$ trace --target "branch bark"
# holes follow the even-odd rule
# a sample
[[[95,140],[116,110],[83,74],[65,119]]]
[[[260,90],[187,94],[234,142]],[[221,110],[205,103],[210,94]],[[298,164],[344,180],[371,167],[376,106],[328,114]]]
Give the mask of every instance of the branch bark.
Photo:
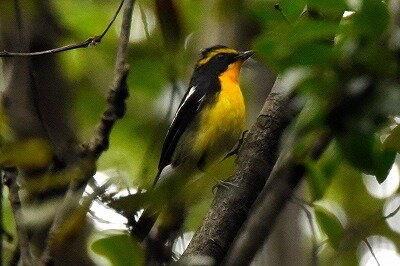
[[[20,258],[21,258],[24,265],[33,265],[32,255],[30,251],[30,248],[28,234],[25,226],[23,222],[21,207],[21,203],[19,195],[19,187],[17,183],[18,171],[14,167],[9,169],[3,169],[3,179],[5,184],[9,189],[9,199],[15,222],[18,241],[19,250],[21,254]]]
[[[306,169],[299,156],[291,153],[288,158],[281,162],[274,170],[256,202],[248,220],[246,222],[227,255],[223,264],[232,266],[241,265],[249,265],[257,252],[268,238],[280,213],[284,208],[286,204],[290,199],[303,178]],[[331,138],[328,136],[322,135],[317,141],[314,147],[310,147],[310,153],[300,157],[310,156],[313,159],[317,159],[323,152],[329,143]]]
[[[219,186],[211,207],[203,222],[202,226],[193,238],[182,258],[189,261],[196,256],[206,256],[211,257],[217,265],[221,262],[229,248],[241,226],[246,219],[248,213],[255,200],[265,184],[275,164],[278,152],[279,142],[280,137],[294,115],[294,110],[291,111],[289,98],[282,89],[281,79],[277,79],[260,113],[256,122],[247,134],[239,151],[237,162],[235,169],[233,178],[229,180],[229,186]]]
[[[87,143],[82,145],[83,147],[81,153],[83,166],[81,170],[85,178],[84,185],[92,176],[90,168],[85,170],[85,160],[88,160],[90,166],[92,159],[96,159],[100,156],[102,152],[108,148],[109,140],[109,136],[114,125],[117,120],[123,117],[126,108],[125,101],[128,96],[128,91],[127,78],[129,70],[129,66],[127,62],[129,37],[133,10],[135,0],[127,0],[125,4],[116,59],[115,72],[115,79],[109,91],[106,110],[103,113],[101,120],[96,127],[95,133],[91,140]],[[78,183],[72,180],[60,210],[55,217],[49,233],[45,250],[42,256],[42,261],[45,266],[54,262],[55,253],[57,249],[56,244],[57,236],[63,224],[68,218],[68,214],[75,212],[79,212],[79,200],[80,196],[79,189],[83,187],[81,182]]]
[[[109,136],[113,127],[113,126],[118,119],[122,118],[125,113],[126,107],[125,101],[129,95],[128,91],[127,78],[129,71],[129,66],[127,62],[128,52],[128,47],[130,32],[133,8],[135,0],[127,0],[125,6],[120,33],[115,69],[115,75],[114,82],[109,91],[107,99],[107,105],[106,109],[103,113],[101,120],[96,127],[95,133],[89,142],[83,145],[82,155],[85,156],[91,155],[96,158],[100,156],[102,152],[108,148],[109,144]]]

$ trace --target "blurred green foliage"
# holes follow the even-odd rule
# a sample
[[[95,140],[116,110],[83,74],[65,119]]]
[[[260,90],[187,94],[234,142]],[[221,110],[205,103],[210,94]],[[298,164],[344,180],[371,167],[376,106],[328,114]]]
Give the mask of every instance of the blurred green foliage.
[[[384,182],[400,148],[400,130],[394,118],[400,114],[399,55],[398,45],[400,41],[392,27],[392,19],[387,4],[379,0],[361,0],[359,5],[351,5],[346,0],[258,0],[239,3],[244,9],[229,8],[229,12],[221,12],[227,1],[206,2],[191,0],[175,1],[179,22],[170,19],[175,23],[181,23],[179,42],[172,47],[166,44],[162,30],[156,18],[154,1],[138,0],[135,7],[136,26],[147,29],[148,35],[131,32],[136,37],[130,44],[130,71],[129,82],[130,95],[126,116],[117,123],[111,134],[110,149],[99,159],[98,170],[116,169],[135,186],[149,187],[153,181],[161,147],[169,122],[166,118],[172,98],[179,98],[181,92],[173,93],[173,84],[188,84],[197,51],[217,41],[239,46],[226,32],[226,27],[237,29],[237,22],[228,15],[240,11],[240,18],[254,20],[260,30],[256,39],[250,39],[259,60],[281,76],[284,82],[306,104],[293,130],[301,132],[302,139],[296,141],[295,149],[303,150],[311,145],[320,132],[329,132],[335,139],[317,162],[306,157],[308,189],[302,196],[317,206],[313,211],[322,234],[318,241],[322,243],[318,257],[321,264],[356,265],[360,260],[359,247],[369,235],[384,235],[400,249],[400,235],[388,226],[382,213],[387,198],[377,199],[369,193],[363,181],[373,175],[380,183]],[[68,80],[74,97],[71,104],[76,128],[82,140],[89,139],[104,107],[106,93],[112,83],[114,62],[120,21],[116,23],[99,46],[66,52],[58,56],[64,74]],[[100,33],[113,15],[117,6],[115,1],[72,0],[68,1],[52,1],[54,11],[65,31],[61,45],[80,41]],[[115,265],[140,265],[143,258],[137,243],[125,235],[114,235],[95,242],[91,247],[95,252],[106,257]],[[205,184],[198,184],[198,188],[186,192],[194,198],[200,198],[192,209],[184,227],[193,231],[198,227],[212,197],[211,189],[204,190]],[[209,184],[231,175],[233,158],[223,162],[204,182]],[[13,143],[1,115],[0,127],[2,139],[2,155]],[[28,156],[44,148],[33,143],[18,143]],[[0,157],[2,163],[18,158],[20,164],[31,163],[26,157],[7,152],[7,156]],[[333,202],[345,214],[346,222],[342,221],[337,213],[318,204]],[[138,207],[137,198],[132,197],[134,202],[122,200],[114,204],[119,208]],[[5,229],[13,228],[9,206],[5,205]],[[343,11],[355,11],[353,15],[342,18]],[[330,245],[323,244],[326,239]]]
[[[400,87],[398,80],[399,67],[398,50],[391,45],[394,38],[399,41],[392,27],[390,13],[387,4],[379,0],[370,0],[360,1],[360,5],[355,7],[350,6],[344,1],[307,0],[291,1],[281,0],[278,7],[274,1],[256,1],[254,12],[269,29],[265,29],[255,42],[255,46],[266,63],[281,75],[283,79],[307,104],[301,115],[295,130],[301,132],[302,140],[298,141],[297,148],[301,150],[310,145],[318,132],[325,131],[334,136],[334,141],[318,161],[306,160],[311,201],[332,201],[343,210],[348,222],[342,225],[332,212],[318,206],[314,208],[316,219],[322,231],[335,251],[325,247],[319,257],[320,261],[327,262],[332,258],[339,265],[355,265],[357,260],[357,248],[369,235],[380,234],[387,236],[400,248],[399,236],[389,228],[382,216],[385,199],[379,200],[367,193],[362,180],[373,177],[364,174],[374,175],[379,183],[384,182],[395,160],[398,150],[398,127],[393,118],[399,115]],[[342,13],[347,10],[356,12],[342,19]],[[262,16],[261,10],[267,10],[264,14],[276,12],[274,16]],[[284,18],[277,19],[278,14]]]
[[[140,248],[137,242],[133,241],[131,237],[125,234],[118,234],[116,235],[108,236],[95,241],[92,245],[92,250],[98,254],[102,255],[108,258],[112,264],[112,265],[127,266],[143,265],[144,259]]]
[[[323,232],[327,235],[329,244],[334,248],[338,248],[343,237],[344,230],[342,225],[338,218],[331,212],[326,209],[318,205],[314,207],[315,217],[316,215],[316,220],[320,226],[322,231]]]

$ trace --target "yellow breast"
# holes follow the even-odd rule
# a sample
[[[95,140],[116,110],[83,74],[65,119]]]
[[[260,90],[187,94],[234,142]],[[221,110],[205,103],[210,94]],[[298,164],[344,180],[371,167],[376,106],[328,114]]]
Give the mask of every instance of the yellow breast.
[[[222,159],[228,152],[232,150],[239,139],[243,131],[245,122],[245,106],[243,96],[240,89],[238,80],[241,64],[239,61],[230,65],[226,71],[219,76],[221,86],[221,90],[217,96],[215,103],[206,108],[203,113],[200,122],[200,131],[194,142],[194,149],[202,156],[205,154],[206,158],[202,158],[206,166]]]

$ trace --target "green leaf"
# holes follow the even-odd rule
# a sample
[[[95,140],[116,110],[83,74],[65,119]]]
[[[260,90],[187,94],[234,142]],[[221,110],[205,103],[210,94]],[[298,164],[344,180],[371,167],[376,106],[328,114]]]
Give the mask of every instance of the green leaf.
[[[320,65],[325,63],[329,63],[333,56],[331,41],[337,32],[338,26],[336,23],[320,21],[302,20],[292,26],[284,24],[260,38],[255,47],[270,65],[278,70],[283,70],[293,66],[304,65]]]
[[[396,127],[392,129],[388,137],[384,140],[383,145],[384,148],[387,149],[393,150],[397,152],[400,152],[400,125],[397,125]]]
[[[338,218],[331,212],[322,206],[316,205],[314,209],[315,214],[317,222],[320,227],[322,231],[322,232],[326,234],[328,238],[328,242],[333,248],[337,249],[339,246],[343,236],[344,230],[342,225]]]
[[[307,4],[305,0],[294,1],[290,0],[280,0],[279,3],[280,9],[283,14],[289,21],[289,22],[293,23],[297,21],[304,9],[306,5]]]
[[[378,182],[381,183],[385,180],[395,160],[396,152],[390,149],[386,149],[377,136],[373,133],[356,133],[348,133],[337,137],[337,142],[342,153],[345,159],[355,167],[367,174],[374,175],[376,176]]]
[[[114,235],[109,237],[103,238],[94,242],[91,247],[94,252],[105,257],[110,261],[112,265],[121,266],[127,266],[144,265],[144,258],[143,253],[138,243],[134,242],[130,236],[126,234],[121,234],[119,235]]]
[[[376,153],[375,168],[375,175],[378,182],[381,183],[385,181],[395,160],[396,156],[396,152],[391,150],[387,150],[383,149]]]
[[[324,195],[329,186],[336,171],[341,163],[341,159],[338,153],[336,144],[331,144],[322,155],[317,162],[310,161],[305,163],[308,171],[308,180],[312,194],[313,200],[317,200],[321,199]]]
[[[345,159],[349,162],[355,167],[369,174],[373,174],[374,157],[373,159],[375,138],[374,134],[349,133],[337,137],[337,142],[340,149]]]
[[[298,23],[291,28],[286,37],[288,42],[293,45],[298,45],[306,43],[319,43],[320,41],[324,41],[334,37],[338,29],[338,24],[326,21],[319,21],[305,20]]]
[[[307,0],[308,7],[309,7],[318,11],[324,15],[331,16],[335,18],[341,18],[344,11],[346,10],[350,10],[349,6],[348,5],[345,0]]]
[[[322,198],[328,186],[327,185],[327,181],[326,183],[325,177],[321,171],[314,162],[306,162],[307,172],[307,178],[312,194],[312,199],[314,200],[318,200]]]
[[[264,29],[273,29],[277,27],[278,25],[283,24],[287,24],[286,17],[282,15],[282,13],[278,10],[276,8],[274,3],[262,1],[252,1],[250,5],[250,12],[249,16],[253,18],[256,18],[258,22],[262,25]]]
[[[296,66],[314,66],[323,65],[329,62],[333,57],[332,48],[330,44],[324,43],[311,43],[306,45],[303,45],[297,49],[293,49],[291,55],[286,62],[291,65]]]
[[[372,38],[376,38],[380,36],[386,32],[388,28],[390,21],[390,17],[389,12],[386,5],[380,0],[363,0],[361,9],[355,15],[354,25],[357,32],[365,36]]]
[[[356,60],[366,67],[374,73],[378,73],[383,75],[388,74],[396,74],[397,69],[396,60],[397,60],[392,52],[387,49],[382,49],[382,43],[378,42],[371,42],[365,45],[359,51],[356,56]]]

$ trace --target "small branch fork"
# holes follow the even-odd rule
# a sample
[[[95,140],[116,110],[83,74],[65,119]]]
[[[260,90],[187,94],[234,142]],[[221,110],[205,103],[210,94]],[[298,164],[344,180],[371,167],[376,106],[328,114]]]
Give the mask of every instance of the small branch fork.
[[[128,91],[127,78],[129,71],[129,66],[127,62],[129,37],[130,32],[133,7],[135,0],[127,0],[126,8],[124,12],[123,19],[121,27],[119,43],[115,68],[115,77],[114,82],[109,92],[107,99],[107,105],[106,109],[103,113],[101,120],[96,127],[95,133],[91,140],[83,145],[82,155],[87,156],[99,157],[103,151],[107,150],[109,143],[109,138],[112,128],[116,121],[124,116],[126,109],[125,101],[129,95]]]
[[[98,125],[92,138],[87,143],[82,144],[81,159],[77,164],[82,165],[82,175],[84,175],[84,182],[78,182],[75,180],[71,180],[71,184],[66,192],[64,201],[55,216],[47,237],[46,244],[41,258],[34,258],[30,252],[30,244],[27,232],[21,214],[21,202],[19,196],[19,187],[17,183],[17,169],[10,170],[3,170],[5,183],[9,188],[10,200],[16,223],[18,238],[20,257],[24,265],[33,265],[37,264],[50,265],[54,262],[57,245],[57,236],[68,216],[79,208],[77,197],[82,194],[77,193],[87,182],[92,176],[94,169],[95,161],[108,146],[109,138],[114,123],[119,119],[123,117],[126,108],[125,101],[128,96],[128,90],[127,79],[129,68],[127,61],[129,37],[132,17],[133,7],[136,0],[122,0],[115,14],[103,32],[99,35],[89,38],[82,42],[44,51],[32,52],[12,52],[4,51],[0,52],[0,57],[27,57],[56,54],[57,53],[80,48],[85,48],[100,43],[111,27],[123,6],[125,5],[116,59],[114,82],[111,87],[107,99],[107,106]]]
[[[0,52],[0,57],[24,57],[39,56],[59,53],[62,52],[81,48],[85,48],[96,45],[101,42],[104,36],[105,36],[117,17],[123,5],[125,0],[122,0],[114,16],[105,29],[101,34],[89,38],[84,41],[77,43],[64,46],[52,49],[42,51],[32,52],[10,52],[5,50]]]
[[[122,21],[115,67],[115,75],[114,82],[110,89],[107,100],[107,105],[106,109],[103,113],[101,120],[96,127],[94,135],[89,142],[82,145],[81,155],[83,159],[97,159],[108,147],[110,134],[113,126],[118,119],[123,117],[126,108],[125,101],[128,96],[128,91],[127,78],[129,70],[129,66],[127,62],[129,37],[133,10],[135,0],[122,1],[117,13],[121,8],[123,3],[126,2]],[[54,254],[54,247],[57,234],[63,224],[66,215],[70,212],[71,208],[67,208],[70,204],[71,200],[70,196],[75,194],[76,190],[80,187],[72,181],[71,185],[66,195],[63,208],[60,208],[61,211],[56,216],[49,233],[48,240],[44,254],[42,256],[42,262],[46,265],[53,262]],[[92,175],[89,175],[85,178],[90,179]],[[112,21],[105,31],[106,32],[112,23]],[[116,16],[113,19],[114,22]]]

